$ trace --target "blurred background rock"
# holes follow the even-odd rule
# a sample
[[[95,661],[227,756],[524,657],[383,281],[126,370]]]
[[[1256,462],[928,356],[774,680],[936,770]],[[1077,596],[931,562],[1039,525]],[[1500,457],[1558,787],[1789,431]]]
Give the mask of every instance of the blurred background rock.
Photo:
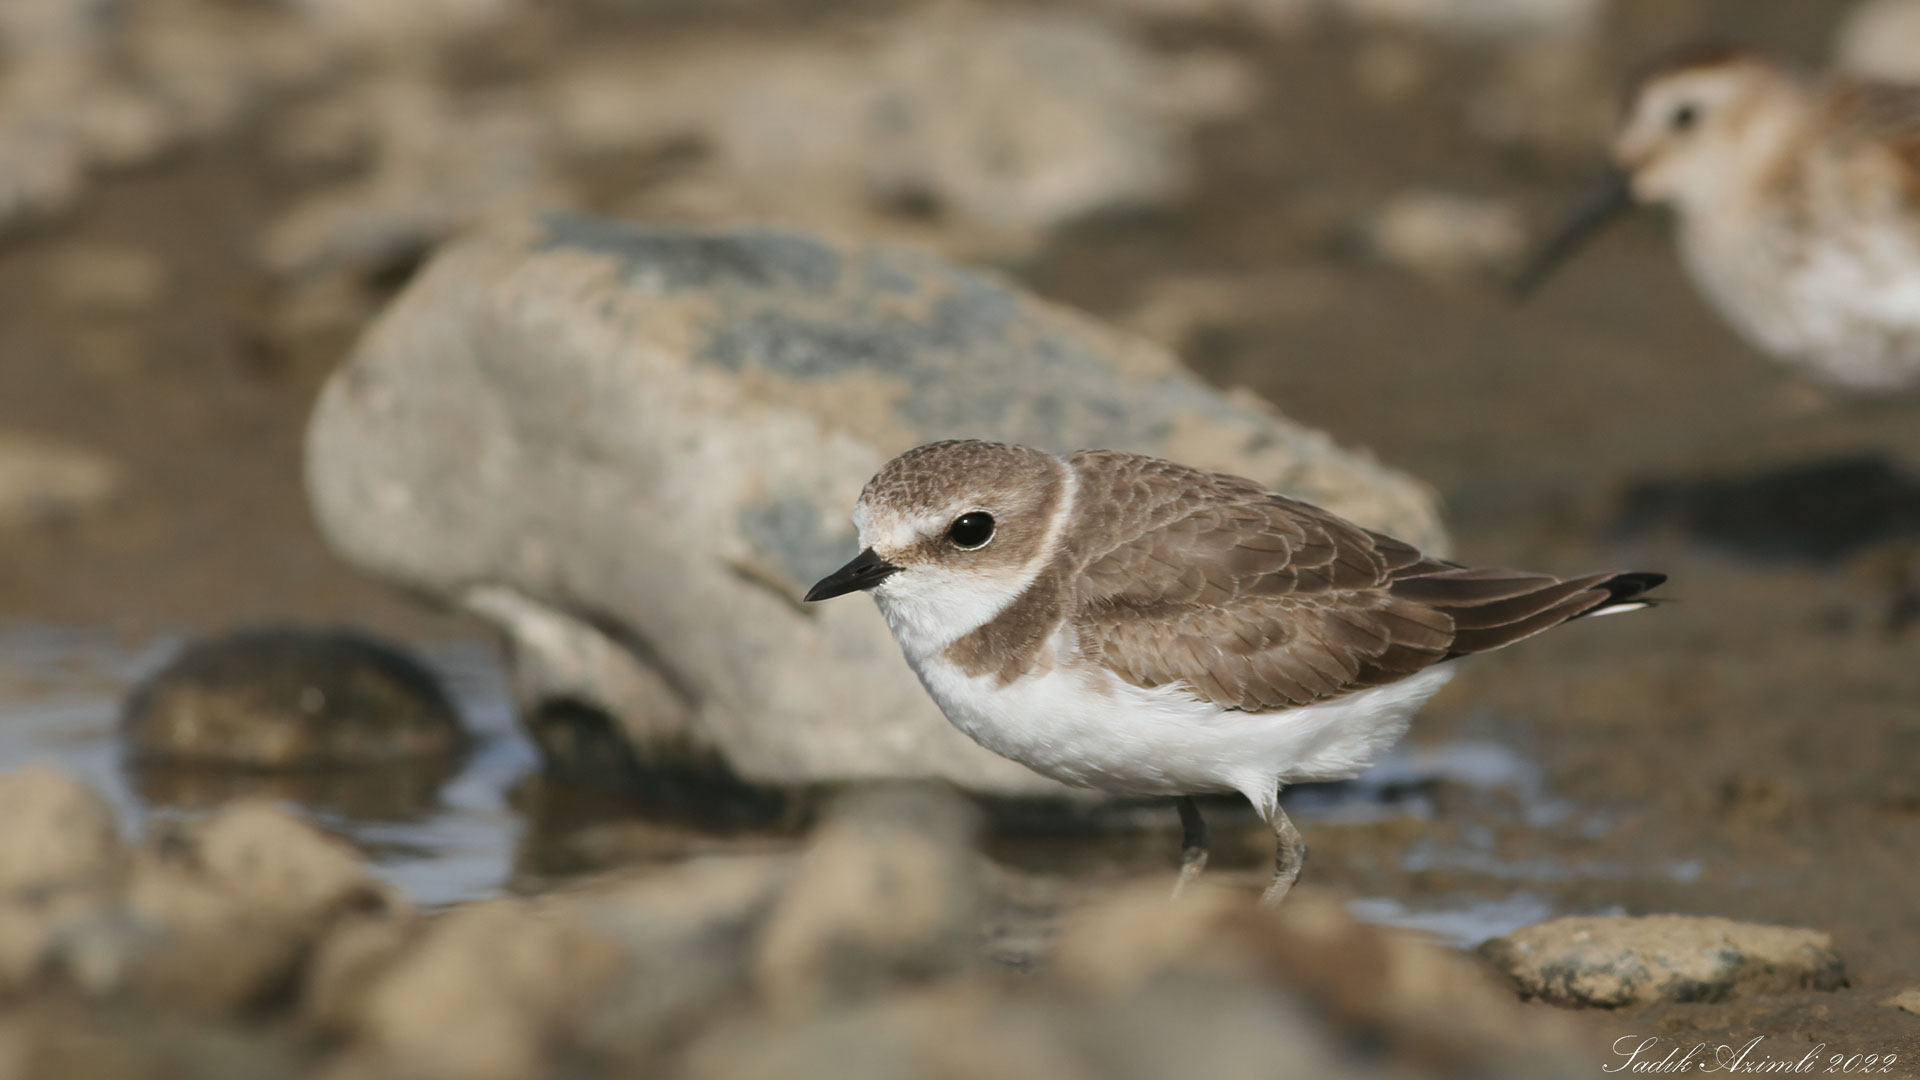
[[[1911,404],[1835,404],[1754,358],[1692,293],[1652,217],[1610,236],[1525,309],[1508,305],[1497,282],[1602,151],[1622,78],[1645,55],[1694,34],[1733,34],[1806,65],[1920,75],[1920,8],[1908,0],[1065,0],[1031,4],[598,0],[3,0],[0,4],[0,612],[0,767],[47,759],[87,781],[9,777],[0,958],[11,1015],[0,1032],[0,1075],[499,1075],[658,1069],[717,1076],[834,1069],[850,1044],[883,1076],[924,1068],[1057,1074],[1586,1075],[1631,1030],[1920,1055],[1912,1014],[1885,1004],[1919,983],[1920,673],[1883,616],[1915,541],[1920,432]],[[320,388],[445,239],[475,226],[498,238],[558,210],[664,230],[777,226],[822,244],[903,245],[999,276],[1124,357],[1154,356],[1180,387],[1278,431],[1327,434],[1327,453],[1408,494],[1403,517],[1476,561],[1666,569],[1682,599],[1649,616],[1597,625],[1476,663],[1417,722],[1408,752],[1357,784],[1297,796],[1324,895],[1273,921],[1222,895],[1173,911],[1156,903],[1176,835],[1163,807],[1125,807],[1092,821],[1070,806],[832,801],[806,784],[713,786],[655,773],[583,685],[652,704],[642,723],[677,723],[689,685],[721,697],[723,675],[641,666],[611,620],[526,606],[526,590],[468,597],[404,574],[405,592],[351,567],[323,542],[303,488],[303,437]],[[418,655],[439,682],[419,730],[448,752],[404,768],[121,767],[121,697],[204,632],[290,623],[354,626]],[[1685,977],[1740,993],[1640,997],[1601,1018],[1514,1004],[1512,990],[1569,1003],[1514,958],[1573,948],[1558,920],[1506,939],[1511,989],[1464,960],[1349,921],[1342,908],[1470,944],[1552,917],[1677,913],[1810,928],[1806,978]],[[1637,949],[1684,973],[1729,939],[1719,924],[1606,923],[1604,966]],[[302,708],[296,692],[278,722],[308,747],[353,733],[357,713]],[[495,628],[517,620],[558,643],[511,681]],[[1224,821],[1218,884],[1252,882],[1262,844]],[[1577,1027],[1543,1050],[1494,1037],[1569,1014]],[[243,795],[294,803],[340,841]],[[187,709],[168,731],[203,738]]]

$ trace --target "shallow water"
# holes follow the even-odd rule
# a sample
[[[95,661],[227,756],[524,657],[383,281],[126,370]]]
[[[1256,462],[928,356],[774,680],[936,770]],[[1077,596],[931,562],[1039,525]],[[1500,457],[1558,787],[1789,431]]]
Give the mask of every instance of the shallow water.
[[[366,850],[378,873],[425,906],[496,895],[518,883],[626,863],[672,860],[700,851],[786,846],[791,835],[668,820],[615,800],[608,806],[552,808],[577,794],[552,786],[518,801],[515,790],[539,771],[536,750],[517,726],[504,672],[490,646],[462,640],[417,648],[414,653],[444,680],[475,738],[475,747],[451,774],[392,777],[364,771],[277,775],[133,767],[123,760],[116,732],[121,697],[131,686],[166,663],[186,642],[173,634],[128,639],[97,629],[18,624],[0,629],[0,771],[38,762],[58,767],[103,792],[118,812],[125,835],[137,837],[149,819],[193,815],[239,795],[264,795],[294,804]],[[1504,855],[1496,839],[1509,826],[1579,835],[1607,828],[1605,815],[1554,798],[1535,763],[1494,739],[1465,739],[1442,744],[1403,746],[1355,782],[1294,788],[1286,802],[1296,821],[1330,839],[1329,831],[1446,818],[1449,825],[1396,846],[1387,872],[1403,884],[1425,871],[1455,871],[1478,877],[1477,891],[1362,897],[1349,905],[1364,920],[1421,930],[1464,946],[1559,913],[1546,892],[1570,879],[1656,873],[1682,880],[1699,873],[1698,863],[1635,867],[1553,854]],[[1039,830],[994,838],[994,856],[1054,877],[1152,872],[1171,865],[1171,811],[1155,804],[1122,811],[1108,821],[1144,827],[1101,833]],[[1219,865],[1261,856],[1265,828],[1235,800],[1211,807]]]

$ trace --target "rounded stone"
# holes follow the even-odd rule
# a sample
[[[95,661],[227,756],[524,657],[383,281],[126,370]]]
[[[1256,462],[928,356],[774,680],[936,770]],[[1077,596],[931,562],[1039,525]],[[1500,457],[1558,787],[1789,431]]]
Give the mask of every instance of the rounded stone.
[[[1806,990],[1834,990],[1846,984],[1845,964],[1832,948],[1830,934],[1814,930],[1736,922],[1722,917],[1667,915],[1565,917],[1525,927],[1480,945],[1478,952],[1509,977],[1522,996],[1562,1006],[1612,1008],[1658,1001],[1725,1001],[1759,994]]]
[[[190,829],[197,864],[207,877],[256,913],[283,919],[302,928],[321,923],[344,909],[381,910],[392,901],[369,875],[361,856],[350,844],[264,799],[236,801]]]
[[[99,794],[64,774],[46,767],[31,767],[0,776],[0,893],[94,881],[106,876],[120,862],[121,852],[113,810]]]
[[[244,630],[199,641],[129,695],[120,726],[129,754],[135,762],[216,765],[265,770],[321,768],[441,759],[464,750],[468,738],[454,706],[434,674],[396,647],[352,631],[275,627]]]

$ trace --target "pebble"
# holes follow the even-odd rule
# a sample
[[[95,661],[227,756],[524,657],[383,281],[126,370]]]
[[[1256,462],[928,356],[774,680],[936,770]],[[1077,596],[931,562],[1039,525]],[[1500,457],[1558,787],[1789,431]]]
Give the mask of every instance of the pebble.
[[[1499,268],[1516,260],[1527,238],[1518,212],[1513,206],[1493,200],[1441,191],[1415,190],[1397,194],[1380,208],[1369,229],[1374,252],[1387,261],[1422,274],[1443,277]]]
[[[767,921],[756,963],[756,985],[775,1008],[798,1011],[866,996],[903,979],[925,979],[957,973],[971,955],[972,935],[979,916],[980,890],[973,841],[979,827],[978,813],[954,791],[935,786],[878,785],[841,796],[815,831],[789,886]]]
[[[97,793],[63,774],[47,767],[28,767],[0,776],[0,893],[8,894],[105,880],[121,865],[122,855],[115,816],[110,806]]]
[[[1845,966],[1824,931],[1743,923],[1716,917],[1673,915],[1569,917],[1529,926],[1480,945],[1479,953],[1510,977],[1522,995],[1565,1006],[1610,1008],[1665,1000],[1718,1002],[1762,994],[1804,989],[1833,990],[1846,984]]]

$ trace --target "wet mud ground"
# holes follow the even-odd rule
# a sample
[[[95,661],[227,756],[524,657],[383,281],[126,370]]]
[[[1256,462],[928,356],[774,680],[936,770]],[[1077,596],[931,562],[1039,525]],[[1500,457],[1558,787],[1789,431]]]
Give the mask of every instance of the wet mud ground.
[[[1778,373],[1732,336],[1694,296],[1650,214],[1606,237],[1526,306],[1514,306],[1490,280],[1429,280],[1364,260],[1340,234],[1301,225],[1300,196],[1336,178],[1358,200],[1423,181],[1511,199],[1541,222],[1579,182],[1565,165],[1494,153],[1458,133],[1457,113],[1438,92],[1384,107],[1358,100],[1339,32],[1265,44],[1202,28],[1174,29],[1260,54],[1270,80],[1257,109],[1203,136],[1203,173],[1190,200],[1168,212],[1083,225],[1010,273],[1046,295],[1122,320],[1169,274],[1271,275],[1274,302],[1199,326],[1181,346],[1190,364],[1215,384],[1253,388],[1294,416],[1428,480],[1444,495],[1459,558],[1561,571],[1616,567],[1670,572],[1672,602],[1651,613],[1584,623],[1468,665],[1415,724],[1410,746],[1499,745],[1527,767],[1491,787],[1418,776],[1381,798],[1418,804],[1414,811],[1351,816],[1299,803],[1312,849],[1309,880],[1391,911],[1506,904],[1516,923],[1558,912],[1678,911],[1827,929],[1848,963],[1853,985],[1842,992],[1655,1007],[1600,1018],[1608,1031],[1889,1053],[1920,1062],[1920,1019],[1879,1003],[1920,980],[1920,627],[1888,629],[1896,579],[1920,545],[1913,476],[1920,475],[1920,402],[1836,403]],[[128,471],[124,495],[98,514],[0,532],[0,609],[13,621],[94,629],[125,640],[272,619],[351,623],[420,643],[485,640],[485,631],[359,576],[330,556],[310,523],[299,484],[299,436],[312,395],[351,334],[286,343],[271,324],[277,298],[249,254],[261,223],[303,188],[257,149],[258,131],[104,183],[78,216],[0,246],[0,428],[45,433],[110,454]],[[172,274],[162,304],[135,319],[105,321],[50,303],[45,266],[62,252],[108,242],[160,252]],[[1031,836],[1002,838],[998,853],[1015,874],[1070,880],[1072,892],[1172,860],[1172,813],[1162,829],[1092,847]],[[649,822],[635,818],[544,853],[536,831],[518,854],[526,882],[648,849]],[[1742,5],[1625,3],[1614,44],[1623,59]],[[1828,6],[1794,4],[1735,20],[1747,37],[1806,58],[1823,50]],[[1253,880],[1264,844],[1223,805],[1218,869]],[[1440,56],[1436,87],[1471,78],[1471,58]]]

